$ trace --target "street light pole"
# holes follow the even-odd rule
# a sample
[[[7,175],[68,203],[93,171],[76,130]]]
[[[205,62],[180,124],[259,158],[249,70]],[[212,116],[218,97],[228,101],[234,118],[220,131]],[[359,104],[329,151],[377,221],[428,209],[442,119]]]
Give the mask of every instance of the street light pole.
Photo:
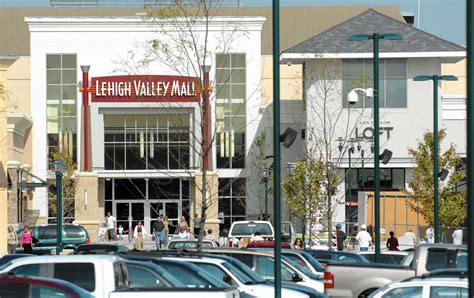
[[[56,226],[57,224],[57,230],[56,251],[56,255],[60,255],[62,248],[62,212],[63,214],[62,201],[63,192],[62,188],[63,184],[62,177],[65,166],[63,160],[58,160],[53,163],[56,179],[56,193],[57,221]]]
[[[457,77],[450,75],[422,75],[414,77],[414,81],[422,81],[433,80],[433,171],[434,187],[433,191],[434,195],[434,202],[433,200],[434,208],[434,239],[435,243],[438,243],[440,234],[439,227],[439,174],[439,145],[438,122],[438,87],[440,80],[453,81],[457,80]]]
[[[280,13],[279,11],[280,7],[279,0],[273,0],[272,13],[273,53],[273,129],[274,163],[274,228],[275,232],[274,251],[274,276],[275,298],[281,298],[281,196],[280,189],[281,172],[280,137],[280,65],[280,50],[279,39]]]
[[[379,111],[380,107],[379,102],[379,42],[380,39],[393,40],[400,40],[402,39],[401,35],[389,33],[385,34],[377,33],[371,34],[357,34],[349,37],[349,41],[356,41],[373,40],[373,61],[374,59],[373,67],[374,79],[373,83],[374,87],[374,143],[375,150],[374,157],[374,196],[375,208],[374,213],[375,223],[375,262],[379,262],[380,258],[380,241],[381,243],[380,234],[380,181],[379,144],[380,140],[379,135],[380,128],[379,127],[380,122],[379,117]]]

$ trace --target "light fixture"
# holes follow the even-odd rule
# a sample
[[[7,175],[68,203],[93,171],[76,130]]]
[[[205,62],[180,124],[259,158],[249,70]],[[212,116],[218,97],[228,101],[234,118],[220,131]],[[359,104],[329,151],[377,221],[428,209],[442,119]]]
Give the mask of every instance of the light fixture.
[[[383,153],[381,154],[379,158],[380,158],[382,164],[387,164],[390,160],[392,156],[393,152],[387,149],[384,149]]]
[[[279,139],[282,144],[283,142],[283,146],[286,148],[289,148],[294,142],[297,136],[297,131],[289,127],[287,127],[284,133],[282,135],[281,134]]]
[[[441,181],[444,181],[447,177],[449,173],[450,172],[446,169],[444,168],[438,173],[438,177],[439,177]]]

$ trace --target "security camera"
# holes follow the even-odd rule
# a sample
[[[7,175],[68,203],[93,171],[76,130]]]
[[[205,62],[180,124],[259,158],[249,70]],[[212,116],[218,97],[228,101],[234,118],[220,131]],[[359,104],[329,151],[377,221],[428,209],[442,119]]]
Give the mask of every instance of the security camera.
[[[357,95],[356,91],[352,90],[352,92],[351,90],[347,96],[347,100],[349,103],[350,104],[356,104],[358,101],[358,93]]]

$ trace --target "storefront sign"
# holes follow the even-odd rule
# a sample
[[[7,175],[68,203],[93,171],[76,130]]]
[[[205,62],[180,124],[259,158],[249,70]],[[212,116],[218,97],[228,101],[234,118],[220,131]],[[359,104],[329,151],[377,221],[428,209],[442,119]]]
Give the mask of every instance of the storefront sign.
[[[374,131],[373,124],[374,124],[373,120],[369,120],[371,121],[360,121],[359,124],[360,126],[355,128],[355,135],[356,139],[360,139],[371,140],[374,138]],[[386,140],[390,140],[391,134],[394,129],[394,127],[392,126],[390,121],[386,120],[382,121],[380,121],[379,132],[380,135],[384,135],[386,136]],[[362,126],[367,126],[365,127]]]
[[[152,75],[132,75],[130,76],[117,76],[95,77],[91,79],[91,84],[89,91],[92,96],[92,102],[195,102],[200,100],[201,89],[199,78],[194,77],[174,76]]]

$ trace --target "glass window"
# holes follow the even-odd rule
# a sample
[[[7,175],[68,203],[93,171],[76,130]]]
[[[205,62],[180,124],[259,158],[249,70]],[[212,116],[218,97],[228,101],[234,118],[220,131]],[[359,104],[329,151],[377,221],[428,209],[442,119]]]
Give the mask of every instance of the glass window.
[[[390,291],[384,295],[384,298],[403,298],[405,297],[420,298],[422,297],[423,287],[405,287],[401,288],[397,288]]]
[[[216,54],[217,63],[216,74],[216,91],[217,95],[216,112],[216,126],[217,134],[216,139],[217,151],[217,155],[216,159],[218,168],[245,168],[245,141],[246,119],[246,107],[245,103],[246,97],[246,69],[245,54]]]
[[[426,268],[429,272],[430,271],[437,269],[446,268],[447,260],[447,251],[443,250],[429,250],[427,259]]]
[[[381,108],[407,108],[407,84],[406,59],[380,59],[379,72],[380,77],[379,86],[379,99]],[[343,61],[344,68],[343,75],[343,85],[342,92],[343,106],[347,108],[349,105],[346,100],[347,95],[352,89],[359,88],[373,88],[373,61],[370,59],[349,59]],[[358,93],[361,100],[350,107],[359,108],[373,108],[373,98],[366,98],[363,93]]]
[[[77,75],[76,54],[48,54],[46,57],[46,63],[47,67],[46,72],[46,91],[48,104],[47,123],[47,128],[48,134],[53,133],[61,134],[60,142],[53,144],[48,142],[48,155],[51,156],[51,152],[57,148],[67,151],[75,162],[77,158],[76,132],[77,130],[76,124],[77,120]]]
[[[39,276],[41,264],[27,264],[29,265],[25,265],[17,267],[9,271],[19,275],[24,275]]]
[[[70,225],[66,225],[68,226],[64,226],[64,230],[67,238],[85,238],[86,234],[82,227],[78,226]]]
[[[43,285],[33,285],[35,284],[31,285],[31,297],[46,298],[62,298],[73,297],[66,293],[62,290],[55,287],[51,287]]]
[[[30,290],[30,285],[26,282],[24,283],[0,282],[0,297],[4,298],[8,298],[29,297],[36,297],[31,295]]]
[[[39,227],[38,230],[38,238],[39,240],[46,239],[56,239],[57,235],[57,230],[55,226],[47,226],[43,227]]]
[[[90,263],[54,263],[54,278],[61,279],[70,282],[79,286],[92,293],[95,289],[95,275],[94,264]]]
[[[237,178],[233,179],[225,178],[219,178],[218,189],[218,197],[219,201],[218,206],[219,212],[224,212],[224,223],[221,229],[229,229],[231,224],[235,221],[240,220],[245,220],[246,214],[246,182],[245,178]]]
[[[227,274],[221,269],[217,266],[212,264],[208,264],[202,263],[196,262],[198,263],[192,263],[194,264],[205,270],[216,278],[224,281],[224,278]]]
[[[162,288],[170,287],[169,285],[159,278],[158,274],[146,269],[139,266],[129,265],[127,267],[129,273],[131,286],[138,287]]]
[[[447,298],[467,298],[468,296],[468,289],[463,287],[445,286],[432,286],[430,289],[430,298],[442,298],[440,297]]]

